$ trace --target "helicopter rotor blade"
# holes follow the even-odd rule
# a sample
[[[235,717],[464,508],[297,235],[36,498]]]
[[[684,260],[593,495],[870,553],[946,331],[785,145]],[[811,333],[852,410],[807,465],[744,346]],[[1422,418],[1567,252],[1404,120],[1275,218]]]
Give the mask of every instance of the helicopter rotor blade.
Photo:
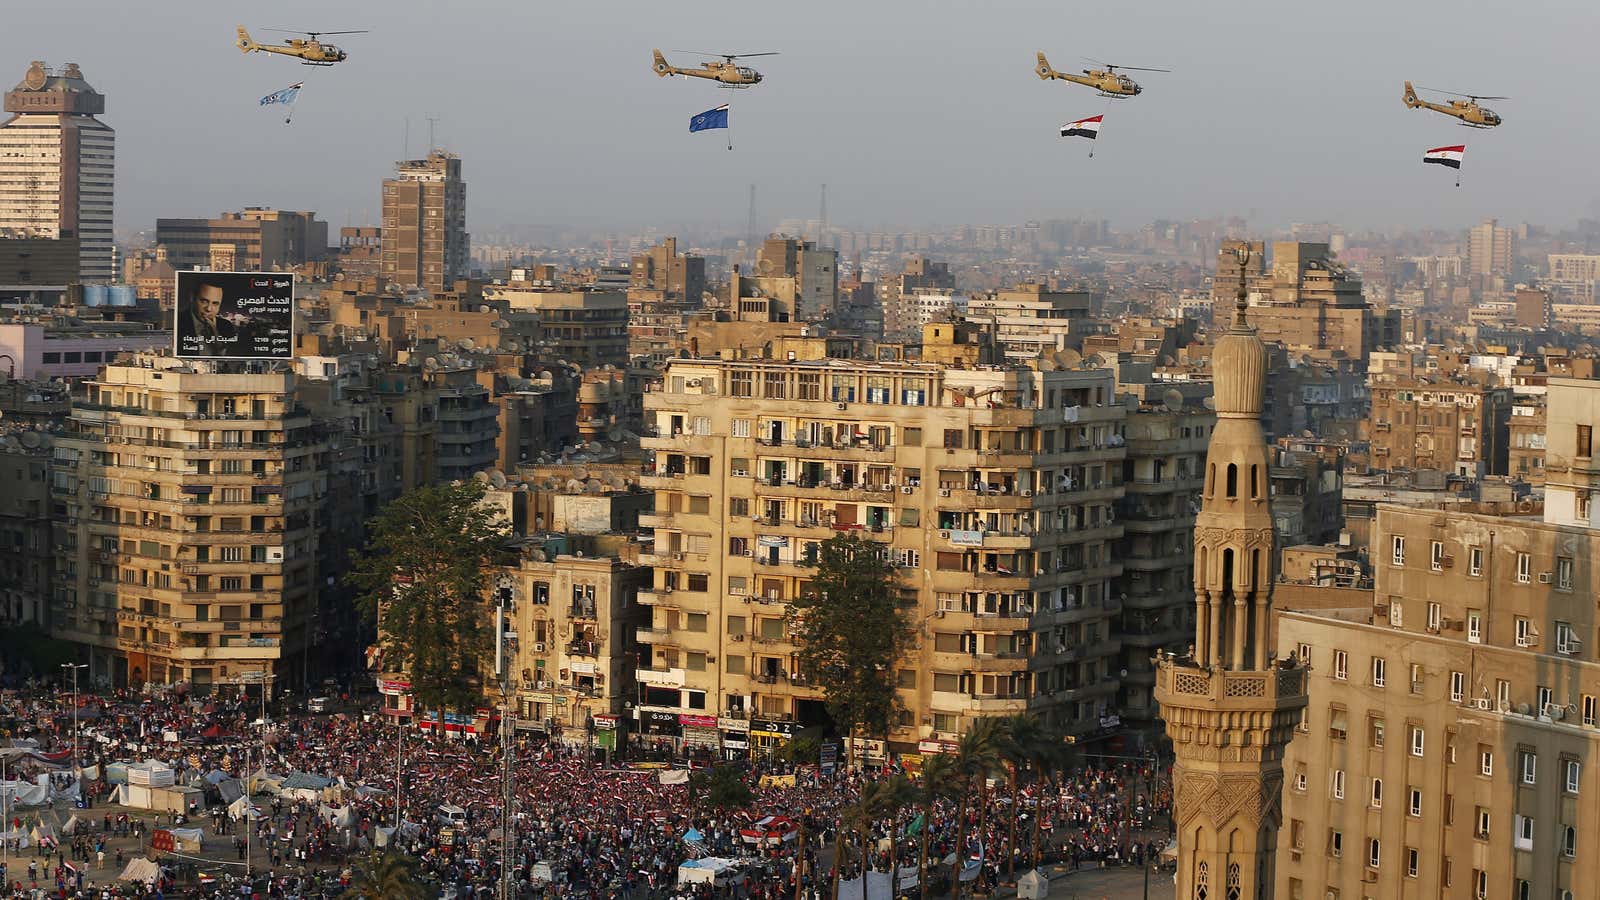
[[[349,30],[347,31],[337,31],[319,32],[316,34],[327,35],[339,35],[352,34],[371,33],[367,30]]]
[[[1089,57],[1085,56],[1082,58],[1090,62],[1103,66],[1109,71],[1121,70],[1157,72],[1169,73],[1173,70],[1161,68],[1137,67],[1111,64]]]
[[[350,31],[315,31],[275,28],[262,28],[258,31],[304,35],[310,36],[314,38],[323,35],[338,35],[349,34],[370,33],[366,30]]]
[[[711,57],[716,57],[731,60],[741,58],[778,55],[778,52],[744,53],[734,54],[676,49],[669,52],[690,54]]]
[[[1454,96],[1463,97],[1475,100],[1489,100],[1502,101],[1512,99],[1508,97],[1501,96],[1477,95],[1419,86],[1418,90],[1426,91]]]

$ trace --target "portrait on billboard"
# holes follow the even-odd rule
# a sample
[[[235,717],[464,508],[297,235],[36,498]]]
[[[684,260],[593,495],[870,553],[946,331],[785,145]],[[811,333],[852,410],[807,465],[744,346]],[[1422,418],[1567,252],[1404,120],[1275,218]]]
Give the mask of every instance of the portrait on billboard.
[[[181,271],[177,273],[174,354],[181,358],[240,359],[293,359],[294,276],[288,273],[253,273]]]

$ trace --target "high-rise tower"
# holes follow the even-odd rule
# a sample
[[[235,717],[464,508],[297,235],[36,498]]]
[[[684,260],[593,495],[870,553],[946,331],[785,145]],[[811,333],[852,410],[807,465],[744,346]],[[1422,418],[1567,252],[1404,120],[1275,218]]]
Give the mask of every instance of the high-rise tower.
[[[1232,326],[1216,343],[1212,359],[1217,421],[1207,455],[1202,506],[1195,527],[1194,581],[1196,596],[1195,647],[1189,658],[1168,657],[1159,662],[1156,695],[1174,750],[1174,811],[1179,847],[1178,900],[1270,900],[1281,810],[1282,756],[1306,705],[1303,662],[1274,659],[1271,609],[1274,561],[1274,525],[1268,498],[1268,455],[1259,421],[1264,402],[1267,349],[1246,321],[1247,297],[1242,289],[1237,296]],[[1240,248],[1241,271],[1248,266],[1250,249]]]
[[[33,61],[21,82],[4,94],[4,110],[13,115],[0,126],[0,232],[34,238],[76,238],[79,243],[79,277],[86,282],[107,282],[115,277],[112,221],[115,153],[114,130],[94,117],[104,112],[105,99],[87,83],[77,65],[69,63],[59,70],[48,69],[41,61]]]
[[[398,162],[395,177],[383,181],[382,208],[382,274],[385,282],[405,288],[421,288],[437,296],[468,275],[469,237],[465,228],[465,184],[461,176],[461,161],[457,156],[433,149],[425,159]]]

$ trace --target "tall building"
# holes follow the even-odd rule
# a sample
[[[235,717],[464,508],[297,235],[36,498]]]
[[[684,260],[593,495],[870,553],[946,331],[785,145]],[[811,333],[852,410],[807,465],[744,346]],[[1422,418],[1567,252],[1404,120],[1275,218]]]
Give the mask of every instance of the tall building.
[[[677,238],[669,237],[653,248],[632,257],[629,289],[662,292],[661,301],[695,307],[701,305],[706,286],[704,257],[677,253]]]
[[[967,306],[967,320],[991,328],[1007,358],[1022,363],[1045,354],[1075,346],[1081,343],[1093,309],[1093,298],[1087,291],[1055,291],[1037,283],[1024,283],[1007,290],[994,291],[972,297]]]
[[[1378,469],[1436,469],[1469,477],[1507,474],[1509,461],[1509,424],[1513,403],[1512,388],[1497,385],[1494,376],[1480,370],[1468,370],[1450,374],[1419,372],[1382,372],[1369,375],[1371,466]]]
[[[1174,749],[1174,818],[1179,850],[1176,897],[1187,899],[1267,900],[1273,893],[1283,782],[1283,755],[1306,706],[1303,664],[1293,657],[1279,661],[1274,650],[1272,595],[1275,578],[1274,524],[1268,498],[1268,453],[1259,421],[1266,391],[1267,357],[1265,346],[1246,320],[1247,297],[1239,292],[1233,325],[1216,343],[1213,354],[1215,426],[1207,456],[1201,508],[1195,523],[1195,620],[1193,656],[1167,656],[1158,663],[1156,694]]]
[[[167,262],[175,269],[209,268],[218,271],[245,271],[284,270],[325,258],[328,252],[328,224],[315,218],[315,213],[250,207],[238,212],[224,212],[214,219],[162,218],[156,222],[156,244],[165,248]]]
[[[461,161],[456,155],[434,150],[424,159],[397,162],[395,176],[382,182],[382,276],[386,283],[404,288],[419,288],[434,294],[442,293],[469,274],[469,236],[466,230],[466,187],[461,174]]]
[[[811,576],[819,544],[838,532],[855,532],[882,544],[901,570],[903,604],[921,636],[898,665],[902,715],[889,731],[887,751],[937,750],[963,733],[975,718],[1031,711],[1085,741],[1114,726],[1120,646],[1114,634],[1121,605],[1113,587],[1123,570],[1112,549],[1124,533],[1112,510],[1122,495],[1124,407],[1114,402],[1110,370],[1061,370],[864,361],[669,359],[662,389],[645,395],[655,466],[642,485],[656,492],[655,511],[640,524],[653,530],[654,585],[638,598],[655,613],[652,626],[641,630],[639,721],[645,731],[696,743],[768,750],[804,726],[827,722],[821,695],[801,667],[785,621],[786,604]],[[949,341],[949,326],[933,325],[923,344]]]
[[[1497,276],[1508,277],[1514,274],[1516,262],[1516,234],[1512,229],[1499,227],[1496,219],[1491,218],[1470,229],[1468,239],[1468,260],[1469,274],[1476,276]]]
[[[116,278],[113,221],[115,149],[114,130],[94,117],[105,112],[105,99],[88,84],[75,62],[55,71],[34,60],[21,82],[4,95],[4,110],[13,115],[0,126],[0,233],[37,238],[77,238],[80,278],[87,282],[108,282]]]
[[[196,371],[191,362],[143,354],[131,362],[107,365],[74,397],[68,431],[56,439],[52,493],[56,511],[57,587],[51,625],[56,636],[86,646],[91,678],[106,677],[119,686],[188,682],[197,693],[242,676],[276,673],[299,683],[309,670],[322,574],[317,570],[318,499],[327,487],[319,461],[329,446],[295,398],[293,373],[229,374]]]
[[[956,283],[947,263],[934,261],[917,255],[906,261],[902,272],[880,280],[876,287],[882,311],[884,339],[893,342],[913,343],[922,336],[921,326],[925,323],[912,299],[926,292],[955,292]]]

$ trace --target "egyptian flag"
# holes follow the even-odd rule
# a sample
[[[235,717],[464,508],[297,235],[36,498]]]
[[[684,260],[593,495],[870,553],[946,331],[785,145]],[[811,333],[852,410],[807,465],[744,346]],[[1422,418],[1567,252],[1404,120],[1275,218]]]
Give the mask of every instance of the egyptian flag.
[[[1465,150],[1465,145],[1454,145],[1435,148],[1427,151],[1424,156],[1423,160],[1425,164],[1436,164],[1446,166],[1455,169],[1461,169]]]
[[[1103,115],[1090,117],[1070,122],[1062,126],[1060,133],[1062,137],[1083,137],[1093,140],[1097,138],[1102,122]]]

